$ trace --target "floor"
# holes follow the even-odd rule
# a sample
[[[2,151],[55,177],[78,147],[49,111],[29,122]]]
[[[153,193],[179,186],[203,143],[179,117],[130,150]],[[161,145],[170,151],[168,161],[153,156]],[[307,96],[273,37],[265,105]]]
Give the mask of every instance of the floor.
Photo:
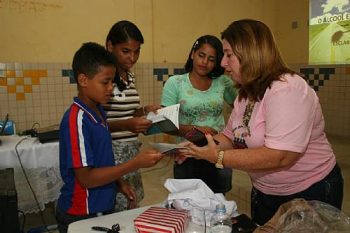
[[[171,158],[165,158],[153,168],[142,169],[142,175],[145,191],[145,197],[141,204],[143,206],[162,202],[167,198],[168,192],[163,185],[167,178],[172,178],[172,164],[173,162]],[[345,183],[343,204],[342,211],[350,217],[350,143],[350,138],[332,137],[328,136],[332,145],[343,174]],[[249,177],[243,172],[234,170],[233,181],[232,179],[233,186],[232,190],[226,194],[226,199],[236,201],[239,213],[245,213],[250,216],[250,191],[251,185]],[[24,232],[29,233],[28,229],[32,229],[31,233],[39,233],[40,231],[37,227],[43,225],[39,214],[26,215],[26,219],[24,227]],[[43,217],[47,225],[54,226],[55,222],[54,217],[54,204],[49,204],[44,212]],[[56,233],[57,231],[53,229],[51,232]],[[23,222],[23,218],[21,218],[21,222]]]

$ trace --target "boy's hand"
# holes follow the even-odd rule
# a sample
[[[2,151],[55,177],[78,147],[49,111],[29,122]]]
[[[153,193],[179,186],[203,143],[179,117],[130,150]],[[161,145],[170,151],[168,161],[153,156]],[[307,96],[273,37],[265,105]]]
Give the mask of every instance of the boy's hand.
[[[128,208],[131,209],[136,208],[137,206],[137,196],[135,191],[131,185],[127,182],[122,179],[119,179],[117,182],[120,189],[120,192],[124,194],[128,201]]]
[[[141,133],[146,132],[149,127],[151,126],[152,122],[144,117],[132,117],[134,118],[130,118],[128,122],[128,127],[129,131],[133,132],[134,133]]]
[[[138,167],[142,168],[151,167],[155,165],[165,156],[156,150],[152,149],[146,149],[141,151],[140,151],[135,158],[134,158],[138,165]]]

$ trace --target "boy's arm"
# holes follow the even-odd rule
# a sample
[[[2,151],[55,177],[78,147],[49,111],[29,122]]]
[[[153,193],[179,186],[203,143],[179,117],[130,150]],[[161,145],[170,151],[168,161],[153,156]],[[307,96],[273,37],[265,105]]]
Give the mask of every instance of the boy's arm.
[[[78,168],[74,169],[75,174],[79,182],[83,187],[88,188],[92,188],[104,185],[109,183],[114,182],[120,178],[124,175],[130,172],[141,168],[154,166],[159,160],[163,158],[163,155],[159,152],[153,149],[148,149],[140,152],[137,156],[130,160],[125,163],[120,164],[115,166],[96,168],[92,167],[88,167]]]

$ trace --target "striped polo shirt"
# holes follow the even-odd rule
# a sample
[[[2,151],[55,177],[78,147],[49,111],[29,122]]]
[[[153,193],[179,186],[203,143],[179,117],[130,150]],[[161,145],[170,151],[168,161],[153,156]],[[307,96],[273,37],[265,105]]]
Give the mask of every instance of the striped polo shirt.
[[[107,104],[103,105],[103,107],[107,115],[107,121],[122,120],[128,119],[133,117],[136,110],[141,107],[140,104],[140,98],[138,93],[135,87],[135,82],[134,75],[129,71],[128,76],[129,82],[124,90],[120,91],[116,85],[113,91],[114,95]],[[124,141],[130,141],[137,140],[138,134],[133,133],[129,131],[119,131],[113,132],[111,134],[113,140]]]

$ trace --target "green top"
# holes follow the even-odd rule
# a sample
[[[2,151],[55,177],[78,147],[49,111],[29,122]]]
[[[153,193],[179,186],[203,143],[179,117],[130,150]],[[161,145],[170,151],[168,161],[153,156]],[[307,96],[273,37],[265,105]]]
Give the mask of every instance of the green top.
[[[192,125],[212,127],[219,132],[222,131],[225,125],[223,113],[224,103],[225,102],[231,106],[236,96],[236,90],[234,89],[232,80],[228,77],[223,75],[213,80],[209,89],[204,91],[199,90],[193,87],[189,79],[189,74],[186,73],[182,75],[177,75],[170,77],[165,84],[163,91],[161,102],[161,105],[168,106],[175,104],[180,103],[179,124]]]

